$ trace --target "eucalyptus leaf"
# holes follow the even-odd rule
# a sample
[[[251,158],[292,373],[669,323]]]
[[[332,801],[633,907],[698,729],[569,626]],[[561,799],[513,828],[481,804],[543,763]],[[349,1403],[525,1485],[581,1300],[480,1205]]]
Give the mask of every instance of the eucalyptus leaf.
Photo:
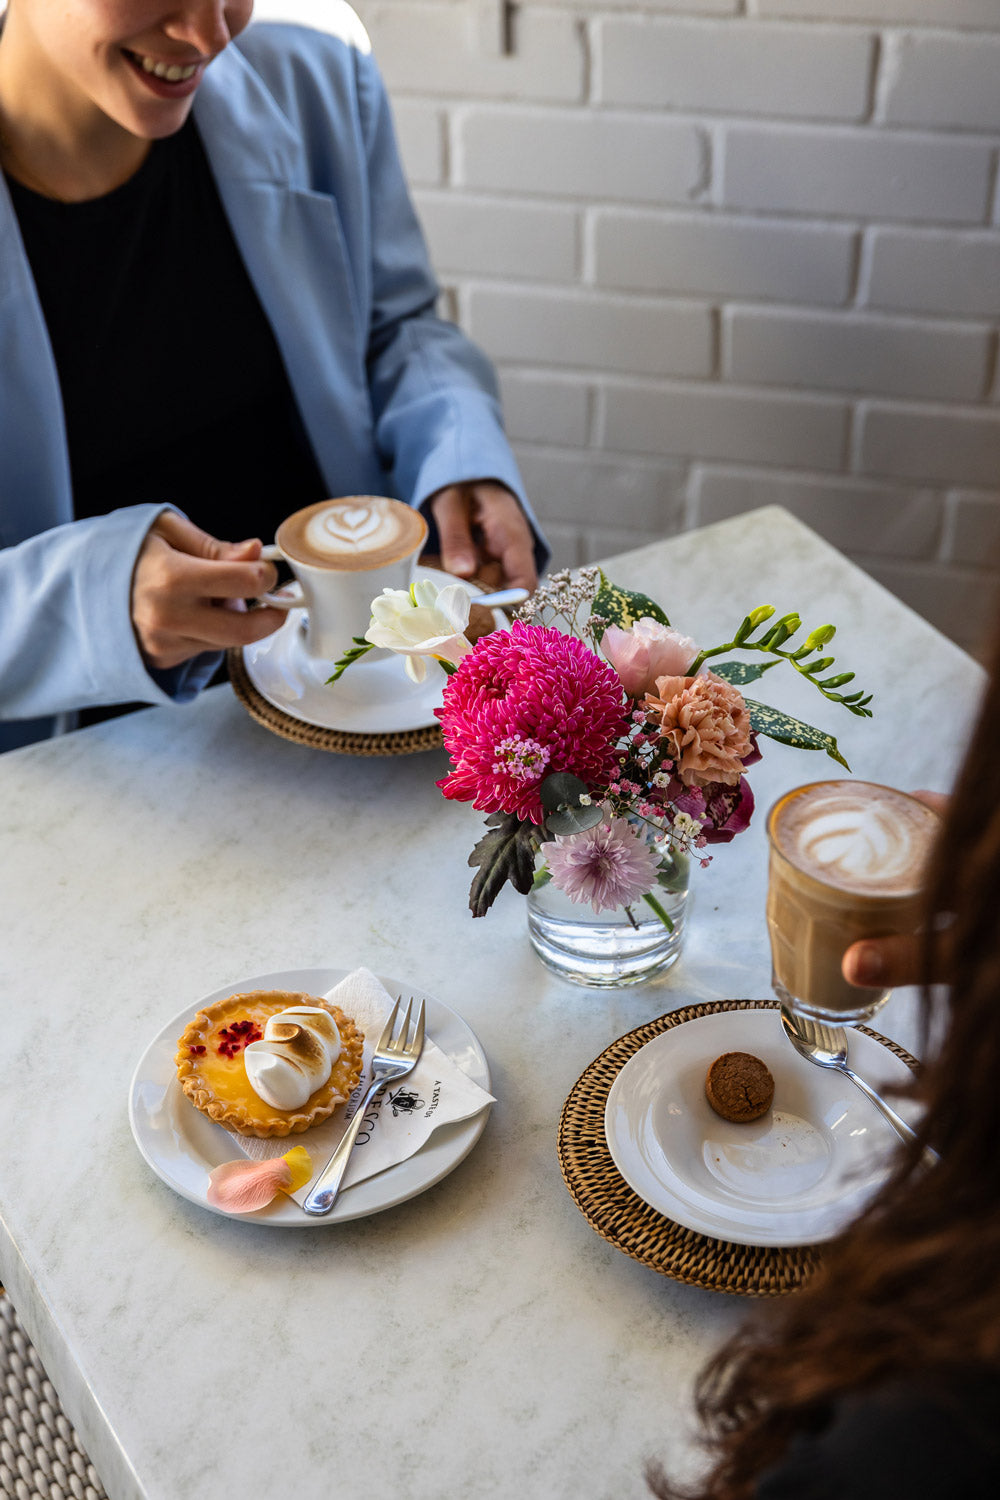
[[[603,812],[600,805],[593,804],[582,806],[564,806],[547,817],[545,821],[545,828],[554,835],[566,836],[582,832],[595,826],[603,820]]]
[[[759,679],[766,672],[780,664],[780,658],[762,663],[732,661],[713,664],[711,671],[729,683],[739,686]]]
[[[487,832],[476,844],[468,859],[470,867],[479,867],[471,885],[469,904],[474,918],[485,915],[508,880],[520,894],[528,894],[533,884],[535,856],[544,836],[535,825],[521,821],[514,814],[497,812],[486,818]]]
[[[539,794],[542,805],[546,811],[554,812],[567,805],[579,806],[580,798],[588,794],[588,785],[570,772],[558,771],[546,775],[539,784]]]
[[[850,770],[848,763],[841,754],[834,737],[768,705],[746,700],[746,705],[750,715],[751,728],[755,732],[796,748],[823,751],[846,769]]]
[[[645,594],[628,591],[609,581],[602,571],[600,587],[592,603],[592,613],[599,615],[611,624],[627,631],[640,618],[650,618],[665,626],[669,626],[670,622],[662,608]]]

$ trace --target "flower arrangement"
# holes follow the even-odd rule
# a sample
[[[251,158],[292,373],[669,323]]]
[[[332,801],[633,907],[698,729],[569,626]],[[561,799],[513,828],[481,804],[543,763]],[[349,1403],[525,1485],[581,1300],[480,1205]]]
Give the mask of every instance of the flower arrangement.
[[[749,825],[755,803],[746,772],[761,756],[757,740],[763,736],[803,749],[822,750],[846,768],[834,737],[743,694],[742,689],[784,662],[856,716],[871,717],[870,694],[840,691],[855,678],[852,672],[829,673],[835,660],[824,653],[836,627],[822,624],[793,648],[801,618],[764,605],[747,614],[729,641],[705,649],[675,629],[655,601],[611,584],[598,567],[553,574],[520,609],[512,625],[470,644],[465,635],[471,600],[463,586],[416,582],[409,591],[387,590],[373,602],[370,629],[340,661],[331,681],[373,645],[403,653],[409,674],[420,682],[433,658],[449,673],[438,715],[452,769],[438,784],[443,794],[486,813],[487,830],[468,859],[477,870],[469,896],[472,915],[483,916],[508,880],[522,894],[545,881],[597,912],[622,907],[633,922],[632,906],[642,900],[668,928],[672,924],[656,893],[672,887],[672,855],[694,853],[707,865],[707,847],[729,841]],[[734,651],[752,654],[757,660],[716,660]]]

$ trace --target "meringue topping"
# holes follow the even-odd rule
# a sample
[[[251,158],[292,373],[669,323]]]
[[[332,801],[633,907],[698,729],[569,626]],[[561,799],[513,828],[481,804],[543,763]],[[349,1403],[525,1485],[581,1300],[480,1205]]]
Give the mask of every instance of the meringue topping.
[[[326,1082],[341,1051],[341,1040],[338,1028],[330,1013],[321,1007],[297,1006],[288,1008],[270,1017],[266,1023],[263,1038],[249,1044],[243,1053],[247,1077],[252,1089],[265,1102],[277,1110],[301,1109],[312,1094]]]

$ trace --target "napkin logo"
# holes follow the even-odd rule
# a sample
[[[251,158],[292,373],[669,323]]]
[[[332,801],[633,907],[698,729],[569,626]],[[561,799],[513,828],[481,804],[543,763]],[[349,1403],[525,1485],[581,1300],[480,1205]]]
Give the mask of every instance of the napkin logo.
[[[394,1118],[403,1115],[412,1115],[424,1107],[424,1102],[416,1093],[400,1088],[395,1093],[389,1092],[386,1096],[386,1102],[390,1104]]]

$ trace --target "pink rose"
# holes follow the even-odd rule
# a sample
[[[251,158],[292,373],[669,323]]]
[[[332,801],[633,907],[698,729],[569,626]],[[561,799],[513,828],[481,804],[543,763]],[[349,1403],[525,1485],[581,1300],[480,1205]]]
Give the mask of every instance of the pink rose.
[[[714,783],[738,787],[744,768],[743,759],[753,754],[755,747],[750,736],[750,720],[745,701],[738,689],[710,672],[698,677],[662,676],[656,681],[656,694],[648,693],[644,702],[659,717],[661,737],[670,740],[678,776],[685,785],[704,787]]]
[[[658,677],[683,675],[698,655],[698,647],[693,640],[645,616],[627,631],[615,626],[609,626],[600,643],[601,650],[618,675],[629,698],[640,698],[653,689]]]

